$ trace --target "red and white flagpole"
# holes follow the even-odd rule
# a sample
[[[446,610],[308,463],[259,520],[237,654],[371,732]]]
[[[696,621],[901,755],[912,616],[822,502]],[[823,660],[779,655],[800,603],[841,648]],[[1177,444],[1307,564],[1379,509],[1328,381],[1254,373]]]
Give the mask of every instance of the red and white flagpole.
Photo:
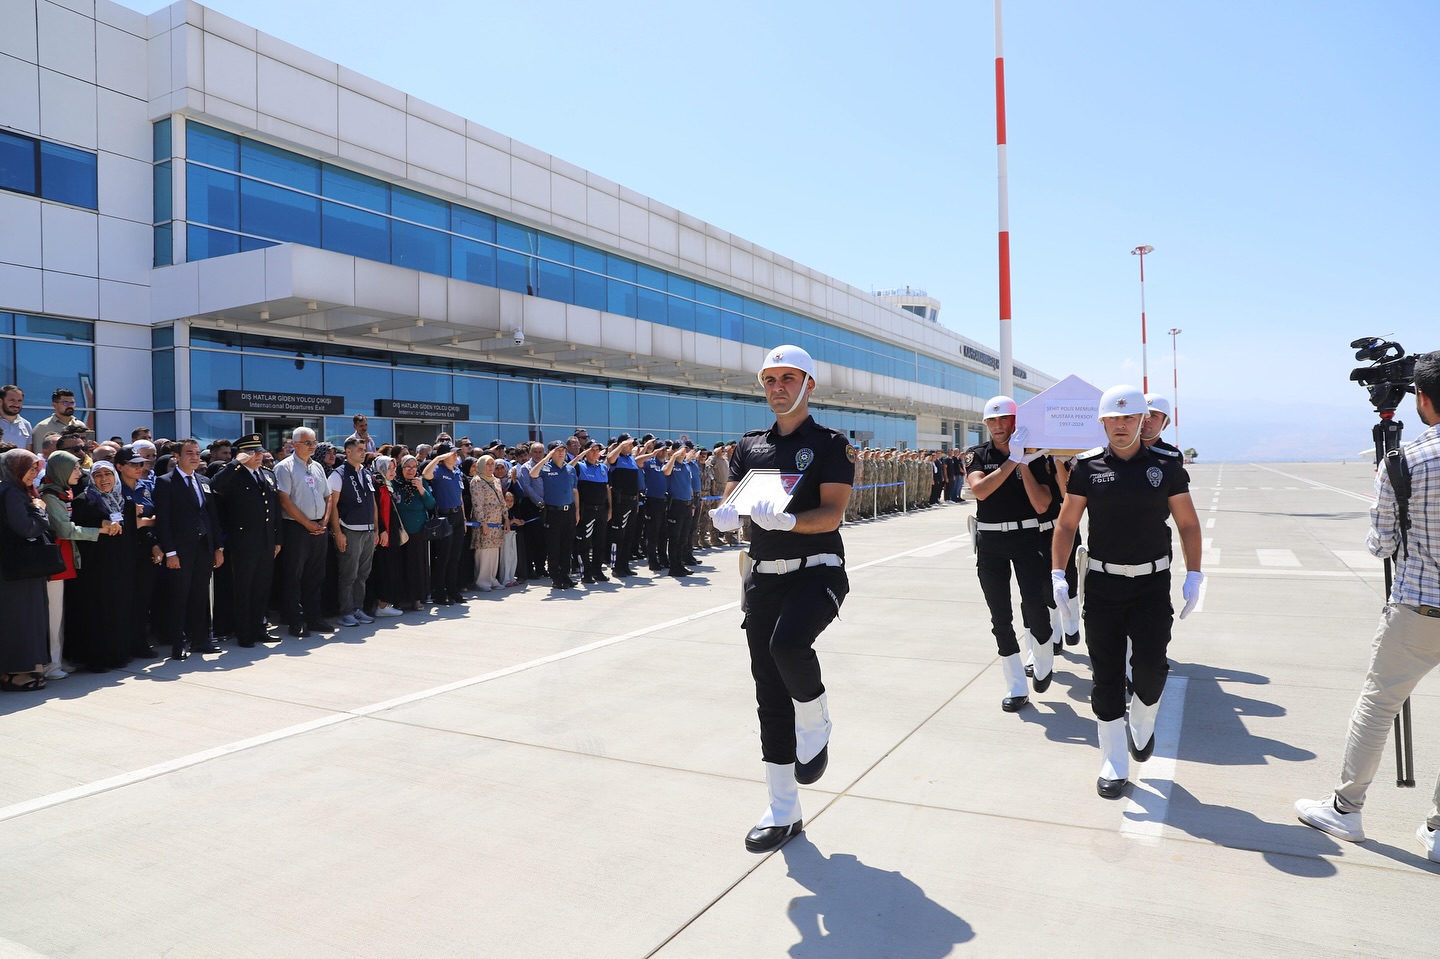
[[[999,305],[1000,394],[1013,397],[1013,365],[1011,323],[1012,316],[1011,301],[1009,234],[1008,213],[1008,186],[1003,41],[1001,0],[995,0],[995,43],[996,49],[995,70],[997,146],[998,185]]]
[[[1144,277],[1144,256],[1154,251],[1153,245],[1140,245],[1131,251],[1132,255],[1138,255],[1140,264],[1140,292],[1142,347],[1142,390],[1148,393],[1148,366]]]

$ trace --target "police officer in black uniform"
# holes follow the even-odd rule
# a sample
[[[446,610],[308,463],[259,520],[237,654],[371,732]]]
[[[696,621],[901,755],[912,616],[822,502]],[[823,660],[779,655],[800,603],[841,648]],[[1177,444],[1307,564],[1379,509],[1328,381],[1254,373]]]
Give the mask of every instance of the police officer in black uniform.
[[[281,547],[281,511],[273,473],[262,465],[264,454],[263,443],[258,433],[239,438],[234,445],[234,458],[212,477],[211,486],[217,497],[229,569],[228,590],[233,632],[241,647],[252,648],[259,642],[278,642],[281,638],[266,629],[265,622],[275,563]],[[220,601],[221,584],[217,582],[217,607]]]
[[[751,469],[779,469],[790,493],[788,504],[761,500],[750,509],[754,537],[749,547],[753,567],[745,587],[746,631],[757,700],[769,804],[761,820],[746,836],[746,848],[754,852],[772,851],[801,831],[803,823],[796,785],[817,782],[827,766],[830,725],[827,696],[813,643],[838,613],[849,587],[840,528],[853,483],[856,454],[843,433],[820,426],[809,416],[808,397],[816,385],[814,362],[804,349],[786,344],[768,353],[758,375],[776,422],[771,428],[744,434],[730,465],[727,498]],[[710,511],[717,531],[737,530],[742,523],[735,504],[727,504]]]
[[[1090,703],[1097,720],[1102,763],[1096,791],[1106,799],[1123,795],[1131,757],[1141,762],[1153,752],[1155,720],[1167,674],[1166,652],[1171,635],[1173,611],[1170,595],[1171,540],[1166,520],[1172,517],[1179,532],[1187,568],[1182,619],[1198,602],[1201,584],[1201,529],[1189,492],[1189,479],[1176,453],[1143,445],[1140,429],[1148,407],[1143,392],[1132,386],[1116,386],[1102,394],[1098,410],[1109,444],[1079,454],[1068,481],[1066,498],[1056,525],[1052,555],[1052,591],[1065,620],[1075,616],[1063,569],[1082,515],[1089,508],[1090,549],[1085,576],[1083,617],[1094,679]],[[1129,734],[1126,729],[1125,657],[1128,636],[1133,646],[1133,695],[1129,704]]]
[[[634,455],[634,442],[628,433],[621,433],[605,456],[605,462],[608,468],[611,500],[611,517],[609,529],[609,542],[614,547],[613,573],[618,577],[628,577],[636,574],[629,564],[637,544],[640,525],[639,508],[640,474]]]
[[[573,465],[575,472],[579,497],[580,519],[576,532],[582,564],[582,583],[593,584],[610,580],[602,568],[602,553],[607,540],[607,531],[611,516],[611,504],[608,466],[601,461],[602,445],[592,440]]]
[[[1179,455],[1180,449],[1160,438],[1164,429],[1168,428],[1172,419],[1170,401],[1159,393],[1147,393],[1145,396],[1147,411],[1141,426],[1141,440],[1148,447],[1159,447],[1172,453]],[[1183,455],[1181,461],[1183,465]]]
[[[1050,509],[1053,495],[1044,480],[1047,468],[1044,453],[1026,454],[1024,447],[1029,431],[1015,424],[1017,405],[1009,396],[996,396],[987,401],[983,415],[992,440],[966,450],[968,483],[977,501],[974,523],[977,576],[989,610],[1007,693],[1001,704],[1006,712],[1016,712],[1028,703],[1026,670],[1014,629],[1009,570],[1013,564],[1021,597],[1022,620],[1034,643],[1033,683],[1036,694],[1046,691],[1052,682],[1053,654],[1049,616],[1050,597],[1045,575],[1047,555],[1043,550],[1048,533],[1042,538],[1040,517]]]

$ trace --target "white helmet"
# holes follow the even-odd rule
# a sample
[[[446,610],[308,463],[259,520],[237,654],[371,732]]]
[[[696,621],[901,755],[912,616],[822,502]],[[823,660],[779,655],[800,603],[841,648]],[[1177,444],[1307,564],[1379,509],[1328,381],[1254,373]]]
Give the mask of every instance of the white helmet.
[[[764,362],[757,373],[757,379],[763,387],[763,375],[767,370],[775,368],[792,368],[800,370],[812,379],[816,379],[814,361],[807,351],[797,346],[786,344],[778,347],[768,353]]]
[[[1102,419],[1110,416],[1145,415],[1148,410],[1145,395],[1139,388],[1127,385],[1117,385],[1105,391],[1100,398],[1097,417]]]
[[[984,406],[983,419],[1005,416],[1017,415],[1017,404],[1010,396],[998,395],[988,400]]]
[[[1147,393],[1145,396],[1148,411],[1162,414],[1165,418],[1167,423],[1172,419],[1172,409],[1169,401],[1163,395],[1155,393]]]

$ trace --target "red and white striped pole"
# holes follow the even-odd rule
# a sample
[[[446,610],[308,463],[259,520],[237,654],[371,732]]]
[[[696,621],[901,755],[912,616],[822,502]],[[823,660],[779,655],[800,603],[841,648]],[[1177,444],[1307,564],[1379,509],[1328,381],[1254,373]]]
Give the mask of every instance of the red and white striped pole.
[[[1145,302],[1143,261],[1145,256],[1154,251],[1153,246],[1147,245],[1138,246],[1131,251],[1132,255],[1138,255],[1140,262],[1140,288],[1141,310],[1142,356],[1142,391],[1148,393],[1148,363]]]
[[[995,0],[995,43],[996,47],[995,70],[998,184],[999,345],[1000,351],[1000,394],[1013,397],[1013,365],[1011,327],[1011,301],[1008,208],[1008,186],[1003,43],[1001,0]]]

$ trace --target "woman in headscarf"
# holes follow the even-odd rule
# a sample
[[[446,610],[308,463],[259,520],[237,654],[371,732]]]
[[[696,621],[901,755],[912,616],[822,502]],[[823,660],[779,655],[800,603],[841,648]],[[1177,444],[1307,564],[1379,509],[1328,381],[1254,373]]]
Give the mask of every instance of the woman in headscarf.
[[[42,689],[46,686],[43,674],[48,657],[47,638],[48,622],[45,577],[10,580],[0,577],[0,606],[5,616],[4,629],[0,629],[0,689],[7,691],[25,691]],[[35,494],[33,484],[42,466],[41,458],[27,449],[16,448],[0,455],[0,550],[18,548],[22,541],[35,538],[48,530],[44,504]]]
[[[478,473],[475,459],[467,456],[459,461],[458,468],[461,474],[463,487],[462,502],[466,531],[470,534],[467,538],[470,549],[461,549],[459,576],[462,589],[472,589],[476,584],[476,561],[478,554],[474,552],[476,539],[478,532],[476,512],[476,502],[473,495],[474,488],[472,484],[474,478]]]
[[[402,458],[399,474],[391,483],[392,500],[409,540],[401,546],[399,575],[397,581],[396,605],[403,610],[421,610],[429,591],[429,543],[420,539],[418,535],[435,506],[435,498],[421,476],[417,456],[406,455]]]
[[[506,512],[501,484],[494,474],[495,459],[488,454],[480,457],[474,473],[469,482],[474,520],[478,525],[473,529],[471,540],[476,570],[475,587],[483,591],[502,588],[504,583],[497,577],[500,549],[504,541]]]
[[[371,575],[367,584],[366,612],[375,617],[395,617],[401,615],[397,600],[400,571],[402,529],[394,503],[394,495],[391,484],[395,476],[395,459],[383,454],[376,457],[373,464],[375,482],[378,525]]]
[[[97,541],[100,535],[113,536],[119,532],[121,524],[107,520],[96,526],[78,526],[72,521],[71,512],[75,487],[80,479],[79,459],[68,452],[56,451],[47,460],[45,480],[40,491],[47,514],[49,526],[66,562],[66,569],[50,578],[46,587],[48,607],[49,660],[44,676],[47,680],[61,679],[68,675],[63,666],[63,649],[65,634],[65,596],[68,584],[77,577],[81,562],[75,543]]]
[[[135,652],[136,624],[129,612],[134,601],[138,531],[134,524],[134,504],[126,500],[118,469],[108,462],[97,461],[92,468],[90,486],[73,501],[71,520],[80,527],[100,527],[108,522],[119,525],[120,533],[78,543],[83,570],[66,591],[66,652],[71,662],[90,672],[100,673],[127,665]]]

